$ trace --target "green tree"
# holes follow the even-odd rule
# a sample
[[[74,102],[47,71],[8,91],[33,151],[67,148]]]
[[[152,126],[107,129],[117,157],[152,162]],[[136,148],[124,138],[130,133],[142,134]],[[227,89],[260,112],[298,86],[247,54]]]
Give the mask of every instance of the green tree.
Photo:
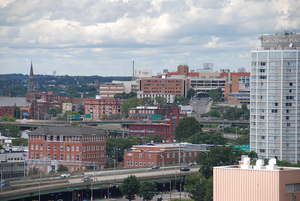
[[[47,109],[47,113],[54,116],[58,116],[56,115],[59,114],[62,112],[62,108],[57,106],[52,107],[54,106],[49,106]]]
[[[9,124],[7,124],[3,126],[1,130],[1,134],[4,136],[7,136],[8,138],[8,136],[17,138],[21,137],[21,132],[15,125]]]
[[[59,165],[59,168],[58,166],[57,172],[65,172],[69,171],[68,167],[67,166]]]
[[[194,200],[201,201],[212,200],[212,195],[209,193],[213,190],[211,189],[214,187],[209,184],[212,183],[212,177],[211,177],[208,179],[207,179],[200,173],[196,173],[198,174],[186,176],[185,181],[185,187],[190,196],[190,198]]]
[[[248,111],[248,108],[246,103],[244,103],[242,104],[242,108],[244,111]]]
[[[145,143],[153,141],[154,142],[161,142],[165,139],[159,134],[151,134],[153,135],[149,135],[143,138],[143,142]]]
[[[166,102],[166,98],[162,97],[157,97],[159,96],[155,97],[156,104],[166,104],[167,100]]]
[[[205,132],[200,132],[196,133],[187,139],[187,141],[193,144],[211,144],[220,145],[224,145],[226,142],[223,137],[221,133],[217,132],[212,132],[209,131]]]
[[[184,118],[181,120],[176,128],[175,133],[175,139],[179,141],[182,141],[188,139],[188,138],[196,133],[201,131],[201,126],[199,122],[193,117],[186,117],[188,118]]]
[[[200,164],[201,164],[201,168],[199,170],[206,179],[207,179],[212,176],[213,176],[213,167],[216,166],[232,165],[237,164],[240,159],[241,154],[241,150],[231,147],[224,146],[220,147],[219,146],[215,146],[210,148],[208,152],[203,152],[198,155],[198,159]]]
[[[22,138],[17,138],[12,140],[12,145],[15,146],[28,146],[28,139]]]
[[[149,201],[150,199],[151,201],[154,196],[157,190],[157,188],[154,183],[146,181],[142,183],[141,183],[139,191],[139,196],[144,198],[142,199],[148,201]]]
[[[218,89],[213,89],[209,91],[208,96],[209,94],[209,98],[210,96],[213,100],[213,101],[217,102],[215,101],[220,101],[222,96],[222,89],[220,88],[216,88]]]
[[[16,119],[20,119],[20,116],[21,112],[19,107],[15,107],[14,116]]]
[[[79,115],[79,113],[74,111],[71,112],[67,113],[66,113],[62,116],[56,118],[57,121],[67,121],[68,119],[68,115]]]
[[[80,115],[84,115],[85,113],[85,107],[81,105],[80,105],[78,109],[78,111]]]
[[[18,84],[20,85],[16,85],[10,86],[8,87],[6,91],[5,89],[5,93],[8,94],[10,93],[12,97],[18,97],[16,96],[23,97],[25,96],[26,97],[27,92],[27,88],[25,86]]]
[[[220,118],[220,111],[218,110],[214,110],[210,111],[208,115],[212,117],[215,117]]]
[[[138,194],[139,192],[140,187],[140,183],[134,175],[131,175],[124,179],[122,185],[121,184],[120,189],[121,193],[127,195],[124,197],[130,201],[133,200],[135,200],[135,194]]]
[[[180,96],[175,96],[175,100],[174,101],[175,103],[184,104],[188,104],[189,102],[188,98]]]
[[[9,122],[7,121],[11,122],[16,121],[16,117],[15,119],[12,115],[6,114],[4,114],[1,119],[1,121],[4,121]]]
[[[125,114],[126,118],[128,115],[128,109],[130,108],[134,108],[142,104],[143,104],[143,99],[138,99],[137,97],[134,97],[130,98],[122,103],[121,110],[122,113]]]
[[[247,136],[243,136],[236,138],[238,139],[233,139],[229,141],[231,144],[236,145],[249,145],[249,135],[245,135]]]
[[[154,104],[154,103],[153,99],[149,97],[145,97],[144,99],[143,97],[144,105],[147,106],[153,106]]]
[[[192,88],[191,87],[188,91],[187,96],[188,99],[192,99],[190,98],[193,97],[195,93],[194,89]]]

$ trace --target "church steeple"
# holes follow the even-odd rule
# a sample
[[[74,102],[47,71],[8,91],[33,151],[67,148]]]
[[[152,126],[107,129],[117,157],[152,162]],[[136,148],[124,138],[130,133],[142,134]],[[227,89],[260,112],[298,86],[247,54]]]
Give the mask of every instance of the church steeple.
[[[27,93],[35,93],[35,89],[34,78],[33,69],[32,60],[31,62],[31,66],[29,79],[27,87]]]

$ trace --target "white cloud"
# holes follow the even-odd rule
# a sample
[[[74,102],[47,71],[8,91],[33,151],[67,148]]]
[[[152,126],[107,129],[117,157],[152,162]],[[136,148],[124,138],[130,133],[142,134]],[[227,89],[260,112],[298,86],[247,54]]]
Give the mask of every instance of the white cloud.
[[[262,32],[272,34],[283,29],[298,29],[300,25],[300,8],[298,0],[271,0],[267,1],[253,0],[151,0],[109,0],[105,1],[87,0],[74,1],[68,0],[63,1],[57,0],[48,1],[36,0],[1,0],[0,5],[0,54],[3,59],[0,63],[1,73],[28,73],[27,63],[29,64],[31,58],[36,65],[35,73],[42,73],[49,72],[49,69],[57,70],[57,74],[84,75],[130,75],[131,63],[134,59],[141,69],[150,69],[154,72],[161,72],[163,68],[176,69],[177,64],[186,62],[188,54],[188,62],[191,69],[202,68],[202,62],[215,62],[215,68],[231,68],[236,70],[242,66],[249,68],[249,51],[260,46],[257,38]]]

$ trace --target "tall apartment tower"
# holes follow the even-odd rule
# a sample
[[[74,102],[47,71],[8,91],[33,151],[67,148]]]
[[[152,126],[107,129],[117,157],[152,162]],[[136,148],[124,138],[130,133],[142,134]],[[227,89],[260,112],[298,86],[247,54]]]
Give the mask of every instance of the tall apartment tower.
[[[300,34],[285,32],[279,35],[264,35],[260,36],[261,42],[261,50],[251,51],[251,75],[250,84],[251,88],[250,131],[250,140],[251,150],[255,151],[260,158],[270,158],[275,157],[279,160],[288,161],[292,163],[297,163],[300,159],[300,120],[299,116],[300,112],[300,72],[299,68],[300,64]]]

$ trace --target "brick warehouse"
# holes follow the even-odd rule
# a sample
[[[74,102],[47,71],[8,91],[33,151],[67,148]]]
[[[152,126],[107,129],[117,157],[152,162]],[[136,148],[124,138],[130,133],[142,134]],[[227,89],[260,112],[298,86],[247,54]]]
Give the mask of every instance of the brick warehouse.
[[[54,161],[81,161],[98,162],[99,168],[104,169],[105,165],[105,138],[106,134],[104,132],[97,130],[93,128],[81,127],[46,127],[44,128],[39,128],[29,133],[28,132],[29,146],[29,155],[30,159],[41,159],[47,157]],[[83,168],[79,165],[71,165],[68,167],[70,171],[80,170]],[[43,167],[43,172],[48,172],[52,170],[57,170],[57,165],[53,166],[53,163],[52,166],[47,168]]]
[[[152,143],[145,145],[133,145],[131,149],[124,152],[124,167],[141,167],[148,166],[146,167],[153,166],[164,166],[170,164],[179,164],[179,143],[153,144]],[[185,144],[180,144],[181,148],[180,154],[182,158],[181,159],[181,163],[190,163],[196,161],[197,157],[202,151],[206,151],[207,145],[197,144],[183,143]]]
[[[171,112],[170,115],[170,120],[166,122],[168,123],[166,124],[145,124],[147,123],[139,124],[129,124],[129,136],[135,135],[139,135],[141,138],[154,134],[160,134],[164,139],[167,142],[171,141],[175,139],[175,133],[176,127],[177,127],[180,120],[186,117],[186,114],[181,114],[178,109],[174,109],[172,114]]]

